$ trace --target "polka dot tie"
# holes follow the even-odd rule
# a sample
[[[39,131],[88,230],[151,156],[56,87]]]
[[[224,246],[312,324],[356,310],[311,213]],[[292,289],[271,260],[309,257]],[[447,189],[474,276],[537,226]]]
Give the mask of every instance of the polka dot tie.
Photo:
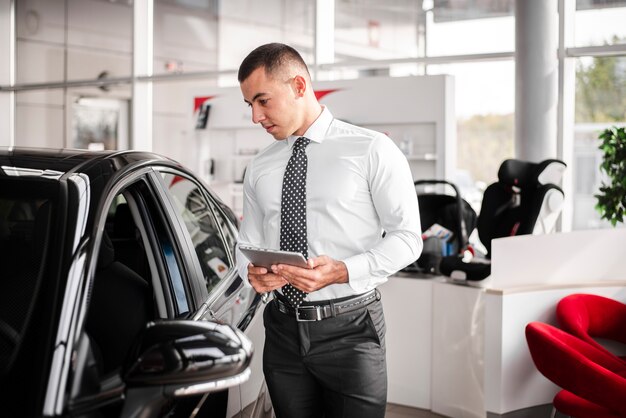
[[[284,176],[282,188],[281,209],[280,248],[282,250],[302,253],[304,257],[308,258],[306,223],[306,187],[307,157],[304,149],[310,142],[308,138],[300,137],[294,142],[292,155],[288,162]],[[299,307],[307,294],[288,284],[281,288],[284,295],[294,307]]]

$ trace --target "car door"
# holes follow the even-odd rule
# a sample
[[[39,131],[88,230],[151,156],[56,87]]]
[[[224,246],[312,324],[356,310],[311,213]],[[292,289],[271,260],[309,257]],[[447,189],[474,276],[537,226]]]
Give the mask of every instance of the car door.
[[[256,409],[267,412],[264,416],[271,416],[271,411],[265,389],[262,368],[261,355],[264,342],[264,332],[261,315],[261,298],[250,286],[246,285],[238,275],[234,258],[237,232],[232,220],[234,216],[197,180],[191,174],[165,168],[161,168],[156,171],[166,193],[172,201],[172,205],[179,215],[179,222],[184,226],[195,257],[203,272],[202,281],[208,292],[207,298],[202,301],[201,318],[205,320],[217,320],[238,327],[252,340],[257,354],[252,359],[252,375],[249,381],[242,385],[241,400],[246,412]]]
[[[237,273],[234,255],[236,240],[236,228],[208,190],[196,179],[191,174],[166,168],[159,168],[156,172],[164,190],[178,216],[179,222],[183,227],[190,251],[202,272],[201,284],[206,290],[206,298],[198,301],[204,311],[201,316],[206,319],[216,319],[245,330],[247,318],[250,314],[249,308],[253,308],[254,314],[258,305],[259,298],[242,280]]]
[[[185,360],[186,370],[176,367],[168,371],[149,363],[163,357],[162,353],[153,359],[141,353],[154,347],[160,350],[178,350],[170,354],[177,358],[188,353],[204,360],[200,351],[212,354],[225,352],[219,342],[215,345],[198,344],[198,339],[230,337],[243,342],[243,355],[250,342],[217,325],[197,326],[199,300],[206,299],[206,289],[197,285],[197,277],[201,276],[199,265],[189,255],[179,222],[151,177],[152,170],[145,167],[117,180],[103,199],[92,238],[93,282],[84,328],[76,351],[77,365],[71,380],[69,408],[71,413],[87,416],[159,416],[182,417],[192,416],[199,405],[205,405],[206,415],[198,416],[224,417],[228,400],[227,389],[250,373],[243,364],[232,369],[230,382],[209,379],[197,384],[193,376],[202,364],[194,366],[195,358]],[[179,348],[187,344],[196,344],[185,352]],[[137,251],[133,257],[122,257],[133,251]],[[155,379],[154,372],[167,374]],[[172,380],[171,371],[180,375]],[[221,386],[227,390],[213,391]],[[163,396],[168,390],[172,391],[170,395]]]

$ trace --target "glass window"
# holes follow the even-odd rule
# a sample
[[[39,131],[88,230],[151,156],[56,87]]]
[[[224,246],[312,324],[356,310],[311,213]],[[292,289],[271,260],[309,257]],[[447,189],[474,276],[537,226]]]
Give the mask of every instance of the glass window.
[[[432,10],[435,22],[446,22],[490,18],[505,16],[511,16],[514,12],[514,0],[464,0],[460,1],[438,0],[433,0],[429,1],[424,1],[425,4],[432,3]]]
[[[181,216],[188,231],[204,275],[206,285],[209,292],[225,277],[232,266],[226,248],[222,239],[218,225],[211,209],[211,205],[205,197],[197,184],[188,179],[181,176],[163,172],[162,176],[174,201],[175,208]]]
[[[208,201],[214,212],[223,234],[227,247],[231,250],[231,254],[235,254],[235,249],[237,242],[238,230],[237,232],[236,226],[238,222],[237,218],[233,211],[223,203],[219,201],[214,202],[209,199]]]
[[[119,194],[114,199],[107,212],[105,228],[106,233],[112,244],[114,259],[132,270],[148,282],[152,280],[145,250],[145,246],[141,238],[140,232],[131,212],[130,207],[123,194]]]
[[[598,136],[603,130],[613,125],[623,126],[626,122],[626,57],[585,57],[576,60],[575,124],[574,129],[574,159],[571,167],[573,178],[573,229],[608,228],[612,226],[609,222],[601,219],[595,208],[597,201],[596,196],[603,179],[600,169],[602,158],[599,148],[600,142]]]
[[[62,148],[66,147],[83,149],[100,150],[128,149],[130,145],[130,84],[121,84],[102,89],[95,87],[76,87],[63,90],[59,89],[24,91],[16,92],[15,130],[16,145],[28,147]]]
[[[356,59],[386,59],[416,57],[421,55],[419,49],[423,44],[424,39],[419,29],[423,27],[423,13],[420,3],[412,0],[395,0],[382,3],[376,0],[361,0],[357,1],[339,1],[335,3],[335,62]]]
[[[428,65],[428,74],[450,74],[455,76],[455,97],[457,124],[457,161],[458,173],[454,181],[459,183],[464,198],[478,211],[485,186],[497,180],[497,173],[501,162],[514,156],[514,108],[515,100],[514,61],[501,61],[499,62],[467,63],[444,65]]]
[[[72,115],[71,137],[70,142],[72,148],[94,150],[94,151],[105,150],[127,149],[129,145],[128,141],[130,128],[129,119],[130,113],[129,109],[130,105],[129,100],[98,97],[78,97],[73,102],[71,111]]]
[[[127,201],[123,195],[116,195],[106,213],[105,230],[102,234],[97,259],[97,266],[93,276],[93,283],[85,325],[85,329],[90,337],[90,343],[100,355],[96,359],[99,371],[106,374],[121,367],[135,340],[148,322],[155,319],[155,311],[151,277],[143,242]]]
[[[511,51],[515,50],[515,31],[514,4],[513,0],[491,1],[470,0],[466,1],[452,1],[434,0],[432,9],[427,11],[426,24],[427,56],[458,55]]]
[[[620,44],[626,43],[626,7],[626,1],[622,0],[576,0],[576,10],[574,22],[574,46],[581,47]]]
[[[158,205],[151,191],[144,182],[137,182],[134,186],[141,195],[141,201],[146,207],[151,225],[146,225],[151,228],[155,235],[157,256],[165,269],[169,279],[169,295],[173,296],[173,302],[177,311],[173,313],[178,317],[187,315],[193,307],[187,285],[188,278],[186,275],[187,271],[183,263],[182,258],[179,252],[178,243],[172,233],[172,227],[164,216],[164,213]]]
[[[170,278],[179,314],[182,315],[189,312],[189,307],[185,293],[185,289],[181,272],[171,239],[167,233],[162,229],[159,233],[158,238],[161,246],[162,254],[170,274]]]
[[[59,187],[56,180],[31,177],[33,173],[11,173],[6,168],[0,177],[0,253],[3,261],[0,266],[0,379],[5,378],[10,372],[12,376],[20,377],[15,383],[17,387],[22,387],[30,380],[31,386],[34,379],[29,373],[31,369],[30,365],[39,363],[41,358],[37,344],[33,344],[34,335],[48,333],[47,323],[35,320],[41,315],[40,307],[49,301],[45,290],[48,282],[54,278],[50,264],[52,260],[50,253],[57,245],[51,226],[56,223],[55,210]],[[22,374],[30,377],[22,379]],[[29,359],[26,365],[23,359]]]
[[[576,80],[575,119],[576,123],[599,123],[622,122],[626,121],[626,56],[620,57],[588,57],[577,59],[576,64]]]
[[[132,25],[133,11],[132,2],[124,1],[78,0],[23,0],[16,3],[16,84],[39,83],[56,83],[66,81],[129,77],[132,73]],[[16,145],[21,146],[59,148],[66,147],[99,150],[104,149],[126,149],[129,145],[129,116],[130,84],[95,87],[80,87],[68,89],[47,89],[17,92],[16,97]]]
[[[601,162],[601,152],[598,148],[600,143],[598,137],[601,131],[609,126],[605,124],[576,124],[574,131],[574,159],[568,169],[572,169],[573,183],[573,215],[572,230],[578,230],[604,228],[610,228],[611,224],[607,221],[601,219],[599,212],[595,208],[597,201],[594,195],[598,193],[603,177],[599,169]]]

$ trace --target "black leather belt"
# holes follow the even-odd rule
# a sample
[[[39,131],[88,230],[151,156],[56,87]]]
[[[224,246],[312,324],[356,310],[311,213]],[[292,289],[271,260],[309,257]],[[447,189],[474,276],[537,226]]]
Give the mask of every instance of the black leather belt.
[[[275,295],[274,300],[280,312],[295,317],[298,322],[318,321],[333,317],[360,309],[380,299],[380,294],[377,290],[373,290],[364,294],[352,297],[316,302],[310,302],[294,309],[286,300],[280,300],[285,297],[277,293]]]

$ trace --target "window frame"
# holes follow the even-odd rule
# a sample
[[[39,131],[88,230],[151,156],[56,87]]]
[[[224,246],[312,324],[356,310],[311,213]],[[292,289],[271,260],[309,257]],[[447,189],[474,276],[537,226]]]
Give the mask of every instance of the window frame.
[[[175,175],[182,175],[188,179],[189,175],[185,173],[167,166],[160,166],[156,165],[151,167],[151,171],[148,176],[158,198],[162,203],[163,210],[166,210],[166,217],[169,221],[170,227],[174,233],[179,249],[185,260],[185,264],[189,270],[187,273],[187,281],[193,301],[193,310],[190,310],[194,315],[208,297],[208,293],[204,284],[204,275],[198,260],[195,254],[195,250],[190,236],[180,215],[176,209],[165,183],[160,173],[162,171],[170,172]]]
[[[194,241],[193,232],[189,228],[189,221],[191,221],[204,233],[201,225],[204,221],[200,217],[208,217],[207,221],[215,231],[205,236],[208,240],[211,236],[218,240],[220,249],[224,252],[225,260],[221,260],[227,265],[228,270],[226,274],[235,267],[232,256],[228,247],[228,241],[220,224],[221,218],[218,218],[213,208],[213,204],[202,190],[202,185],[190,177],[177,173],[160,170],[157,170],[163,183],[166,193],[170,198],[172,206],[180,217],[179,221],[187,233],[187,237],[191,242],[194,258],[198,259],[198,263],[201,267],[203,280],[203,285],[207,287],[207,291],[210,295],[213,290],[226,275],[219,276],[210,265],[208,272],[205,265],[205,261],[198,253],[198,242]],[[179,194],[173,190],[172,186],[179,182],[184,184],[184,188],[189,188],[190,193],[187,197],[192,193],[196,192],[196,198],[200,200],[200,208],[201,213],[186,207],[188,202],[181,202]],[[182,212],[180,209],[181,204],[186,208]],[[212,282],[212,278],[216,278],[217,282]]]
[[[73,263],[78,258],[83,260],[83,267],[76,270],[85,284],[84,291],[75,301],[79,311],[74,318],[80,328],[68,345],[66,353],[75,353],[80,358],[91,345],[85,342],[85,320],[90,306],[89,297],[94,284],[95,272],[109,208],[117,196],[123,195],[129,205],[135,223],[141,234],[149,264],[150,276],[144,278],[150,282],[153,293],[159,292],[156,288],[160,287],[166,307],[167,319],[180,318],[169,270],[163,256],[158,235],[158,228],[164,228],[171,242],[183,282],[188,309],[183,317],[196,319],[196,310],[204,304],[198,303],[189,266],[193,265],[193,259],[189,255],[185,242],[181,242],[181,234],[185,232],[180,229],[176,212],[171,209],[169,199],[164,199],[161,186],[155,179],[155,174],[152,166],[141,166],[128,169],[113,179],[100,199],[95,215],[93,227],[87,239],[82,240]],[[83,371],[67,370],[71,377],[64,379],[63,374],[53,373],[63,384],[62,393],[74,392],[75,384],[81,385]],[[99,400],[94,406],[116,401],[119,395],[116,391],[100,392],[96,396]],[[58,414],[64,410],[72,399],[72,394],[55,407]],[[74,405],[80,409],[93,410],[91,405]],[[159,217],[160,226],[155,224],[154,217]]]
[[[173,169],[170,167],[155,167],[155,171],[158,173],[166,173],[179,176],[184,178],[195,184],[197,188],[201,191],[203,198],[210,203],[208,207],[212,215],[221,238],[222,242],[227,243],[228,241],[222,227],[222,223],[218,221],[218,214],[227,224],[231,229],[230,233],[234,233],[236,237],[236,227],[234,227],[228,217],[220,210],[216,214],[216,211],[219,207],[213,196],[203,184],[191,174],[187,172]],[[235,259],[233,249],[227,245],[223,245],[227,253],[229,263],[233,266],[235,265]],[[165,191],[167,196],[171,200],[170,192],[162,177],[163,176],[158,176],[160,182]],[[179,221],[184,221],[178,217]]]
[[[219,206],[207,188],[192,174],[184,170],[177,169],[167,166],[154,166],[153,181],[158,182],[164,197],[168,199],[170,208],[175,214],[179,228],[186,241],[188,255],[192,258],[197,271],[197,278],[196,283],[202,287],[204,296],[199,303],[200,307],[193,317],[197,319],[203,318],[208,319],[216,319],[216,312],[220,311],[237,292],[243,286],[243,282],[239,276],[233,251],[227,244],[221,223],[217,219],[216,210]],[[195,252],[192,240],[182,218],[174,207],[171,194],[161,174],[163,172],[183,177],[196,185],[201,191],[204,198],[210,202],[209,209],[213,217],[231,265],[226,275],[209,293],[206,288],[204,275]],[[220,211],[219,213],[231,228],[236,229],[226,215]],[[234,283],[234,281],[240,280],[235,289]]]

